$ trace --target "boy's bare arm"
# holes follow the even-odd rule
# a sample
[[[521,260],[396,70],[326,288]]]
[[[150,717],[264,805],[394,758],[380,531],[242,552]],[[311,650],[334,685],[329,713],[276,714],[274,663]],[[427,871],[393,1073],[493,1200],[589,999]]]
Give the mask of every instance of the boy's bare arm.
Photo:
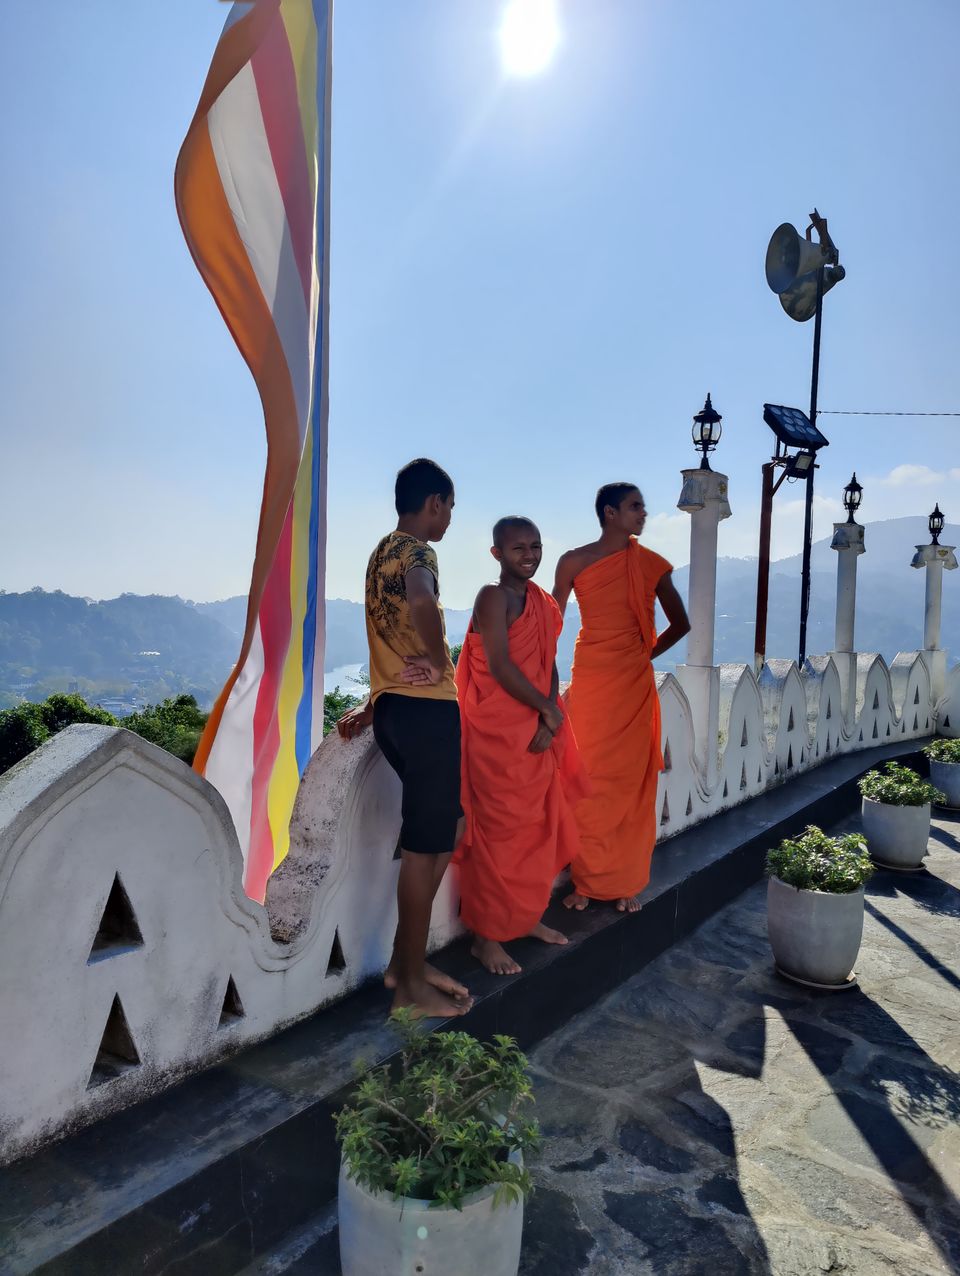
[[[506,598],[502,590],[495,586],[486,586],[479,592],[474,609],[475,624],[482,640],[489,668],[494,678],[512,697],[537,711],[551,731],[556,731],[562,723],[562,715],[556,704],[537,690],[510,658],[509,647]]]
[[[672,581],[672,572],[666,572],[657,584],[657,597],[662,607],[669,626],[659,635],[650,659],[654,659],[679,642],[690,631],[690,624],[684,604]]]
[[[448,660],[441,617],[436,595],[435,577],[427,568],[418,566],[410,569],[406,574],[404,580],[411,621],[421,643],[432,673],[428,680],[434,684],[440,682],[447,667]]]

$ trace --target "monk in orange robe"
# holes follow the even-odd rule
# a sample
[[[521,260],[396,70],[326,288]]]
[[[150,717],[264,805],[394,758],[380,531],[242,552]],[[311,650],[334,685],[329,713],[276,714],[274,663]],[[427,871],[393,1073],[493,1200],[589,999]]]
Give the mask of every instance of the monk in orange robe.
[[[652,661],[690,631],[685,608],[672,582],[670,562],[636,542],[647,517],[642,495],[634,485],[622,483],[603,486],[597,494],[596,509],[602,531],[599,540],[565,553],[558,562],[554,596],[562,612],[573,589],[581,611],[581,628],[576,644],[567,707],[592,791],[576,808],[581,847],[571,866],[574,890],[563,903],[582,911],[591,899],[615,901],[618,910],[634,912],[641,906],[637,897],[648,883],[656,833],[656,800],[658,775],[662,768],[660,713]],[[669,626],[658,639],[655,629],[655,602],[659,599]]]
[[[558,681],[555,658],[562,619],[554,599],[531,580],[543,556],[539,531],[528,519],[513,515],[496,523],[492,552],[501,564],[500,582],[480,590],[457,667],[456,679],[462,726],[462,799],[467,829],[454,857],[460,868],[461,918],[474,935],[472,952],[490,972],[509,975],[521,969],[502,944],[526,935],[562,945],[567,938],[541,921],[557,874],[576,854],[579,835],[572,805],[586,790],[575,742],[558,703]]]

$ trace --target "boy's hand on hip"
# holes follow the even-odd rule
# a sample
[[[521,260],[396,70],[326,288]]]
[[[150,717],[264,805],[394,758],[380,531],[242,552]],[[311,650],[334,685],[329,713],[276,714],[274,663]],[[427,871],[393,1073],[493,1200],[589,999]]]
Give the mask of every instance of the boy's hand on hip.
[[[411,685],[438,685],[443,679],[444,673],[443,669],[437,669],[428,656],[404,656],[405,667],[401,675],[402,681]]]
[[[368,700],[365,704],[356,707],[346,712],[337,722],[337,729],[341,738],[345,740],[353,739],[365,728],[371,724],[373,717],[373,704]]]

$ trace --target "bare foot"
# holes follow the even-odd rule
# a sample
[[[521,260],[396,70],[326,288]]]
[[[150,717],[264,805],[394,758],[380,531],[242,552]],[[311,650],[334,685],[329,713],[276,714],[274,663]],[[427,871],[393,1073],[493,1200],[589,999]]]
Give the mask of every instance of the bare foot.
[[[470,951],[484,967],[492,973],[502,975],[513,975],[521,973],[521,968],[506,951],[499,942],[476,936]]]
[[[574,891],[564,898],[563,903],[566,908],[578,911],[582,911],[586,909],[589,903],[589,898]]]
[[[408,1006],[416,1018],[450,1018],[464,1015],[472,1006],[473,998],[454,1000],[426,981],[422,980],[397,985],[392,1010]]]
[[[565,945],[569,942],[567,937],[559,931],[555,929],[547,927],[542,921],[530,929],[529,936],[550,944]]]
[[[424,962],[424,980],[428,984],[458,1001],[469,998],[469,993],[467,988],[429,963]],[[392,960],[384,976],[384,986],[392,991],[398,987],[398,981]]]
[[[617,911],[623,912],[634,913],[640,911],[642,906],[638,898],[634,897],[625,897],[617,899],[616,904]]]

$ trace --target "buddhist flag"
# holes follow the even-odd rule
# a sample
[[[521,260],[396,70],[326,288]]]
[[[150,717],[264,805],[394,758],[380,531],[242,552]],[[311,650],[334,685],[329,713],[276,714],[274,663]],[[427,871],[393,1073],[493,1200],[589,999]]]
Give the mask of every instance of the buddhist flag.
[[[232,5],[176,166],[175,197],[183,232],[195,262],[256,381],[265,417],[267,460],[245,630],[237,664],[214,706],[193,765],[222,793],[231,812],[245,859],[244,884],[248,896],[263,901],[268,877],[288,852],[290,819],[301,775],[322,735],[325,502],[327,431],[329,217],[332,0],[256,0]]]

